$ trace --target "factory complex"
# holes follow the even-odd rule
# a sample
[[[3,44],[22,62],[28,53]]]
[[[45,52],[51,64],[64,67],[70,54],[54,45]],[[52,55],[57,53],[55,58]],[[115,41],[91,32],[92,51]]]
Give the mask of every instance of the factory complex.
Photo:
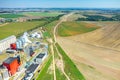
[[[15,38],[17,37],[13,35],[0,41],[0,80],[31,80],[36,72],[37,72],[39,68],[45,59],[47,58],[48,54],[48,43],[43,41],[44,37],[43,39],[42,31],[35,31],[30,33],[24,32],[24,34],[18,38]],[[3,56],[5,57],[2,57]]]

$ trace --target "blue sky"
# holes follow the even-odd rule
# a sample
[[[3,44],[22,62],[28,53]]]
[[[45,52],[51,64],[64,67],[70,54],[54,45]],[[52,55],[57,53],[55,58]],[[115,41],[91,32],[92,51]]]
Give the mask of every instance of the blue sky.
[[[120,0],[0,0],[0,7],[13,8],[29,8],[33,7],[44,8],[61,8],[59,7],[64,8],[70,8],[74,7],[81,8],[120,8]]]

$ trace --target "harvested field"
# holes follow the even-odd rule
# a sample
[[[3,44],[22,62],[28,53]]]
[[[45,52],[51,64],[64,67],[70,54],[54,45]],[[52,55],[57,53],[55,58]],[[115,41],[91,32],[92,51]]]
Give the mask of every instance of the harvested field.
[[[119,80],[120,78],[119,73],[120,75],[120,58],[119,60],[120,56],[119,51],[116,51],[100,47],[94,46],[89,44],[83,43],[80,42],[75,40],[71,40],[68,38],[60,38],[60,36],[57,40],[61,46],[72,60],[76,63],[77,66],[84,76],[85,76],[86,80]]]
[[[79,18],[87,18],[81,14],[74,14],[66,19],[68,20],[66,21],[74,21],[78,19]]]
[[[105,47],[117,50],[120,50],[120,34],[119,36],[120,32],[120,23],[118,22],[113,22],[115,23],[111,23],[106,25],[99,29],[91,32],[80,35],[70,37],[70,39],[86,43],[91,44],[98,46]]]
[[[98,29],[94,31],[83,34],[78,35],[69,37],[57,37],[57,40],[60,45],[65,51],[71,59],[75,62],[77,66],[84,76],[85,76],[86,80],[119,80],[120,78],[119,73],[120,75],[120,44],[119,46],[120,42],[120,24],[119,22],[115,22],[108,24],[107,25],[105,21],[104,23],[103,26],[102,26],[102,22],[98,24],[103,27],[99,28],[101,29]],[[107,23],[109,23],[108,21]]]

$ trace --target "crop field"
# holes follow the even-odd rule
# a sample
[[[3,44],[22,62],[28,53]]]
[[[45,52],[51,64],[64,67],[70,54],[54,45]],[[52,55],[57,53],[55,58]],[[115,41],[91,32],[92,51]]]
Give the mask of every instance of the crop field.
[[[74,22],[65,22],[60,25],[58,29],[58,34],[61,36],[65,37],[66,36],[70,36],[84,33],[92,31],[98,29],[99,27],[94,24],[90,23],[81,22],[77,22],[73,21]]]
[[[24,12],[23,14],[27,16],[34,16],[47,17],[54,17],[59,15],[63,13],[57,12]]]
[[[2,39],[12,35],[16,35],[17,36],[22,33],[28,30],[35,28],[35,27],[43,25],[45,22],[46,21],[34,21],[30,22],[21,22],[11,23],[4,26],[1,26],[0,29],[0,39]]]
[[[0,14],[0,18],[15,18],[24,17],[24,15],[20,14]]]

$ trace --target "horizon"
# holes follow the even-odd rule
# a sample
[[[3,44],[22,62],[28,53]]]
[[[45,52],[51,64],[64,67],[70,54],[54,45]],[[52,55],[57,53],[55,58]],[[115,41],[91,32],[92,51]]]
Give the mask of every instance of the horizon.
[[[73,9],[71,8],[76,9],[120,9],[120,8],[103,8],[105,7],[101,8],[97,8],[93,7],[94,8],[84,7],[24,7],[24,8],[22,7],[10,7],[12,8],[4,7],[0,7],[0,8],[7,9],[26,9],[26,8],[31,9],[58,9],[56,8],[61,9]]]
[[[90,1],[86,0],[80,0],[82,1],[76,0],[70,0],[72,1],[66,0],[57,1],[55,0],[35,0],[37,1],[31,0],[19,0],[21,1],[15,0],[0,0],[0,8],[120,8],[120,1],[118,0],[88,0]]]

